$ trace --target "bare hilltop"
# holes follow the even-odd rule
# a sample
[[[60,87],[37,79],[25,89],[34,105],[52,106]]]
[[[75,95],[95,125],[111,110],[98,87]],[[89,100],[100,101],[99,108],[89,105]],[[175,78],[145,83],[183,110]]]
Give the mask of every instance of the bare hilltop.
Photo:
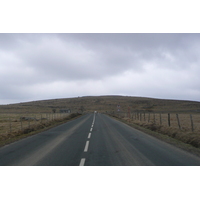
[[[50,100],[45,100],[26,102],[16,104],[2,105],[0,107],[0,113],[43,113],[60,112],[63,110],[69,110],[72,112],[91,112],[96,111],[104,113],[115,112],[119,109],[122,112],[127,112],[129,108],[131,112],[137,111],[154,112],[163,112],[194,113],[200,113],[200,102],[194,101],[176,100],[172,100],[149,98],[143,97],[121,96],[116,96],[87,96],[71,98],[54,99]]]

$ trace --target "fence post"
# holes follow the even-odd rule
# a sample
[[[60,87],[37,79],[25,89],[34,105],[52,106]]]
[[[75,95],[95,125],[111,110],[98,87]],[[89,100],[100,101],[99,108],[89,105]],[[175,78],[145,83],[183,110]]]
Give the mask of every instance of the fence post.
[[[154,124],[156,124],[155,113],[154,114]]]
[[[170,125],[170,113],[168,113],[168,125],[170,128],[171,123]]]
[[[160,125],[162,125],[162,117],[160,112]]]
[[[12,126],[10,116],[9,118],[9,124],[10,134],[12,131]]]
[[[177,121],[178,123],[179,129],[181,129],[180,120],[179,121],[179,116],[180,115],[176,114]]]
[[[148,120],[148,124],[150,121],[150,113],[149,111]]]
[[[22,122],[22,118],[20,116],[21,128],[21,132],[23,128]]]
[[[192,114],[190,114],[191,125],[192,131],[193,133],[194,129],[193,122]]]
[[[145,111],[144,114],[144,121],[146,121]]]

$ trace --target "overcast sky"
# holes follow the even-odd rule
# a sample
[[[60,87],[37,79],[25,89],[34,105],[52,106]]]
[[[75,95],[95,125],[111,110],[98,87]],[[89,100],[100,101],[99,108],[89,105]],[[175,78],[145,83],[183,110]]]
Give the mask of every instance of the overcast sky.
[[[200,101],[200,34],[146,34],[133,34],[129,33],[125,34],[105,34],[101,33],[81,34],[13,34],[0,33],[0,104],[5,104],[38,100],[74,97],[92,95],[118,95],[137,96],[170,99],[191,100]]]

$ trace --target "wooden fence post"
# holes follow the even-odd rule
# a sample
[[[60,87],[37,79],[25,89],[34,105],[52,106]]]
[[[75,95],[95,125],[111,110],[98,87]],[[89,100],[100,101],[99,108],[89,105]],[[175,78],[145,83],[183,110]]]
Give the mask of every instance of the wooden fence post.
[[[177,113],[176,116],[179,128],[181,130],[180,120],[179,119],[179,115]]]
[[[154,125],[156,123],[155,114],[154,112]]]
[[[149,111],[148,120],[148,124],[150,121],[150,113]]]
[[[170,128],[171,123],[170,125],[170,113],[168,113],[168,125]]]
[[[162,125],[162,117],[160,112],[160,125]]]
[[[10,134],[12,131],[12,126],[10,116],[9,118],[9,124]]]
[[[21,128],[21,132],[23,128],[22,122],[22,118],[20,118]]]
[[[193,122],[192,114],[190,114],[191,125],[192,131],[193,133],[194,129]]]

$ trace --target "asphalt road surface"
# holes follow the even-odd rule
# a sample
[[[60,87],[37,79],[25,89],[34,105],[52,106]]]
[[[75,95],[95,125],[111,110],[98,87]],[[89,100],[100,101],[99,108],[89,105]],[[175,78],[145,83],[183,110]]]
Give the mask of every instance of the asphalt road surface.
[[[135,129],[106,115],[97,113],[95,114],[88,114],[84,115],[79,118],[51,129],[0,148],[0,165],[5,166],[86,166],[165,166],[200,166],[200,158],[173,146]]]

